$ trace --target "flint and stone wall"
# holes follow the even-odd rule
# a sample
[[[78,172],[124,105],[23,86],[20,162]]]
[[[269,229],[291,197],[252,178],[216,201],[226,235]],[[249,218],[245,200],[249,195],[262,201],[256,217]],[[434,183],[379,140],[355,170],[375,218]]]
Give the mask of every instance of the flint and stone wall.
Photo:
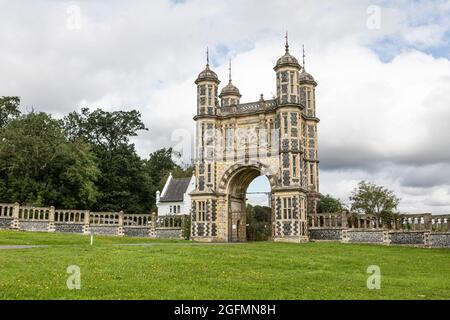
[[[314,228],[310,228],[309,233],[309,239],[313,241],[340,241],[342,236],[341,237],[342,229],[340,228],[326,228],[322,229]]]
[[[390,244],[407,245],[427,245],[425,236],[426,232],[420,231],[392,231],[394,232],[390,232]]]
[[[436,248],[450,248],[450,233],[431,233],[430,236],[431,247]]]
[[[0,218],[0,230],[5,230],[10,229],[11,225],[11,224],[13,220],[12,218]]]
[[[49,223],[45,221],[19,221],[19,230],[28,231],[46,232],[49,231]]]
[[[422,247],[435,248],[450,248],[450,232],[443,232],[417,231],[398,231],[374,229],[358,229],[336,228],[325,228],[327,229],[310,228],[309,233],[310,241],[336,241],[344,243],[362,243],[386,245],[401,245]]]
[[[402,245],[437,248],[450,248],[450,215],[432,215],[428,213],[424,214],[402,215],[395,215],[389,222],[383,221],[380,217],[373,215],[362,215],[350,212],[340,212],[336,213],[321,213],[308,215],[309,239],[312,241],[339,241],[345,243],[366,243],[390,245]]]
[[[384,231],[380,230],[347,230],[347,237],[346,242],[357,243],[378,243],[382,244],[384,239],[383,240],[383,235]]]
[[[68,233],[79,233],[79,234],[84,232],[84,226],[83,224],[79,224],[59,223],[55,223],[55,232]]]

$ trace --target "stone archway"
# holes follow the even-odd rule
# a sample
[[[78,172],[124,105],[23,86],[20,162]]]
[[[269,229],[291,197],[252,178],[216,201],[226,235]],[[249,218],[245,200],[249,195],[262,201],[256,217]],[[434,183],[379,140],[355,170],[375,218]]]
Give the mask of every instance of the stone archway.
[[[236,164],[232,166],[226,171],[222,177],[219,185],[221,193],[226,195],[225,205],[226,219],[226,226],[227,242],[243,242],[247,240],[246,231],[246,191],[251,182],[258,176],[265,175],[268,179],[271,185],[271,189],[277,184],[273,176],[267,175],[268,172],[266,167],[260,163],[255,163],[251,164]],[[269,223],[273,221],[274,210],[271,206],[271,217]]]

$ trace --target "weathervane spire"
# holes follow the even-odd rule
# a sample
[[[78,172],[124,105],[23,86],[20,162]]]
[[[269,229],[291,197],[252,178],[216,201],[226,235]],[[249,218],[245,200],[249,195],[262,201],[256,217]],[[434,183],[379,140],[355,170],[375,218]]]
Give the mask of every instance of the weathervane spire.
[[[288,31],[286,31],[285,36],[285,40],[286,44],[285,42],[286,53],[289,53],[289,49],[288,36]]]
[[[229,60],[229,83],[233,82],[232,81],[231,72],[231,57]]]
[[[302,47],[303,51],[303,56],[302,54],[303,60],[303,70],[306,71],[305,68],[305,47],[303,43]]]
[[[206,53],[207,63],[207,67],[209,67],[209,48],[207,47]]]

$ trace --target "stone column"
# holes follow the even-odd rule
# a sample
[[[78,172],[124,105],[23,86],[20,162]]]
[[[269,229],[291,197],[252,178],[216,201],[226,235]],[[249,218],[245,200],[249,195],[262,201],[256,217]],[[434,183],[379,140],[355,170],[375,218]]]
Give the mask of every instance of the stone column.
[[[151,225],[149,231],[149,237],[156,238],[156,220],[157,216],[156,213],[151,213]]]
[[[348,226],[348,224],[347,213],[341,213],[341,225],[343,228],[347,228]]]
[[[343,243],[347,243],[349,242],[348,233],[348,229],[342,229],[341,232],[341,242]]]
[[[424,240],[424,245],[426,248],[430,248],[432,247],[431,236],[431,232],[429,231],[425,231],[423,235],[424,239],[423,242]]]
[[[18,230],[19,228],[19,216],[20,204],[16,202],[15,204],[14,202],[13,212],[12,216],[13,220],[11,222],[10,228],[14,230]]]
[[[49,213],[48,228],[47,226],[48,232],[55,232],[55,223],[54,225],[55,219],[55,207],[51,205]]]
[[[123,222],[124,212],[122,211],[120,211],[118,215],[118,220],[117,235],[121,237],[125,236],[124,235]]]
[[[85,211],[84,221],[83,230],[83,234],[89,234],[90,232],[90,211]]]
[[[390,239],[390,232],[388,231],[383,231],[383,244],[386,245],[390,245],[391,240]]]

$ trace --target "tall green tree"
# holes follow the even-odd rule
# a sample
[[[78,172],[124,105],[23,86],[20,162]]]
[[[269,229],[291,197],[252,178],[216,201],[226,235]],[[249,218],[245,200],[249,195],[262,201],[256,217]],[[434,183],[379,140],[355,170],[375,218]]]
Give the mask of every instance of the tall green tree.
[[[118,211],[122,210],[129,213],[149,213],[152,205],[151,191],[151,182],[145,167],[145,162],[137,155],[134,144],[130,143],[130,138],[137,135],[140,130],[147,130],[141,119],[141,115],[137,110],[127,111],[118,111],[110,112],[98,109],[91,112],[89,108],[83,108],[80,113],[72,112],[62,121],[67,137],[71,140],[80,139],[90,144],[99,161],[100,176],[96,184],[99,192],[98,199],[92,210],[101,211]]]
[[[394,213],[400,201],[392,190],[390,190],[385,187],[376,185],[366,181],[360,181],[350,197],[351,205],[351,209],[359,213],[372,214],[381,216],[382,214],[387,215]]]
[[[318,207],[317,209],[318,213],[334,213],[341,212],[344,208],[343,204],[342,203],[339,199],[335,198],[328,194],[326,195],[321,195],[318,203]]]
[[[265,241],[269,239],[270,233],[270,220],[271,208],[257,205],[253,207],[251,204],[247,204],[246,209],[246,222],[247,226],[246,230],[247,234],[247,239],[251,241]]]
[[[7,202],[17,202],[35,205],[52,205],[62,208],[88,208],[96,201],[97,193],[95,185],[99,172],[95,156],[88,145],[81,141],[68,141],[65,137],[59,122],[44,113],[30,113],[11,121],[0,130],[0,189],[0,200]]]
[[[19,110],[20,102],[20,98],[15,96],[2,96],[0,99],[0,128],[4,126],[10,121],[15,118],[17,118],[21,114]]]
[[[91,112],[89,108],[82,108],[81,113],[75,112],[71,113],[63,119],[64,126],[67,135],[71,140],[81,138],[95,146],[103,149],[108,152],[113,152],[124,145],[129,145],[129,141],[130,137],[137,136],[139,130],[148,130],[145,126],[141,119],[141,114],[137,110],[108,112],[101,109],[97,109]]]
[[[149,177],[145,170],[144,163],[137,154],[133,145],[127,145],[123,144],[110,154],[105,151],[97,150],[97,154],[100,159],[109,159],[108,161],[100,162],[99,167],[101,171],[101,175],[97,183],[100,194],[93,210],[102,211],[123,211],[129,213],[150,213],[152,205],[151,193],[151,185]]]

